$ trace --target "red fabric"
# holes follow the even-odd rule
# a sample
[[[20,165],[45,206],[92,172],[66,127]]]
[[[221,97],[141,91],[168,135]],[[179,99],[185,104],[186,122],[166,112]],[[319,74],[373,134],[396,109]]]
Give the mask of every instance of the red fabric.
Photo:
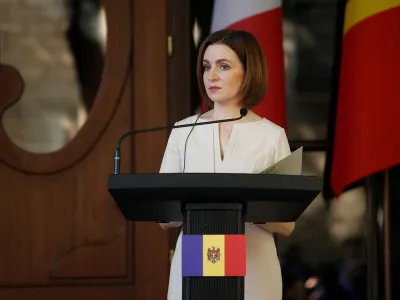
[[[343,38],[343,43],[338,103],[332,165],[331,184],[333,190],[337,196],[344,190],[346,186],[374,173],[396,165],[400,163],[400,84],[399,80],[400,64],[400,41],[399,37],[400,19],[400,8],[395,8],[372,16],[360,22],[346,32]]]

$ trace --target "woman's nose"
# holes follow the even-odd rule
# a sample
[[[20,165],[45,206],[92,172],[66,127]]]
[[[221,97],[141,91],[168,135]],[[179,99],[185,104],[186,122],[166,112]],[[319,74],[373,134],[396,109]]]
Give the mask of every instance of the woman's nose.
[[[218,80],[218,73],[216,69],[215,68],[211,68],[209,71],[209,81],[212,81],[210,82]]]

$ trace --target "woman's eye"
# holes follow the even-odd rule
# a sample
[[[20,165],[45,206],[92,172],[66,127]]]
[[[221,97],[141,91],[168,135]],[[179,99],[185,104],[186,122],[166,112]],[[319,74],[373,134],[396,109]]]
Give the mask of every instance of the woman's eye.
[[[207,65],[204,65],[203,67],[204,71],[206,71],[210,69],[211,68]]]
[[[229,70],[229,66],[225,65],[221,65],[221,69],[224,70]]]

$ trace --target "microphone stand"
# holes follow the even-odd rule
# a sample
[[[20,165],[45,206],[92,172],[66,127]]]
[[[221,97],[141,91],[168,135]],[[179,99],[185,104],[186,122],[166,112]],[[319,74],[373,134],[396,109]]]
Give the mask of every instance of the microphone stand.
[[[211,124],[228,122],[235,121],[239,120],[246,116],[248,111],[246,108],[240,108],[240,116],[236,118],[227,119],[197,123],[186,124],[180,125],[173,125],[162,127],[158,127],[146,129],[141,129],[129,131],[124,134],[119,138],[117,146],[115,150],[114,159],[114,174],[120,174],[121,154],[120,148],[123,140],[127,137],[131,135],[135,135],[137,134],[163,130],[179,128],[195,126],[207,125]]]

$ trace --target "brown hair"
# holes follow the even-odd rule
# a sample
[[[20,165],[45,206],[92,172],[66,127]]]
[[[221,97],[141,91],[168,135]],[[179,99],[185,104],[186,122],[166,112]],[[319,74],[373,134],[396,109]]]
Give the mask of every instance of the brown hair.
[[[266,93],[268,73],[264,55],[260,45],[255,37],[249,32],[237,30],[220,30],[211,34],[204,40],[199,49],[197,64],[197,73],[199,90],[201,95],[205,101],[205,106],[207,110],[212,109],[214,104],[207,95],[204,84],[203,75],[204,70],[202,61],[206,50],[210,45],[219,44],[226,45],[234,51],[243,65],[245,76],[243,84],[240,91],[240,95],[243,100],[242,105],[247,108],[251,109],[260,103]]]

